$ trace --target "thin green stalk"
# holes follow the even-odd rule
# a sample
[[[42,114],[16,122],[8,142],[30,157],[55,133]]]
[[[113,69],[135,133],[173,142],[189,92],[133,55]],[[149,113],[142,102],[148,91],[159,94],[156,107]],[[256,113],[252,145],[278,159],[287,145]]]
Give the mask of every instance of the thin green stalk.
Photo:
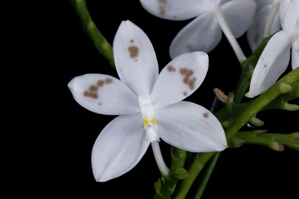
[[[235,144],[239,145],[240,144],[249,144],[262,145],[267,146],[276,151],[283,151],[285,147],[288,147],[295,150],[299,150],[299,132],[288,134],[268,133],[264,133],[267,131],[261,130],[257,130],[255,131],[244,131],[236,133],[235,137],[231,140],[236,143]]]
[[[252,118],[260,111],[265,107],[273,100],[280,95],[286,93],[290,92],[292,89],[291,84],[296,83],[299,79],[299,68],[296,68],[296,69],[292,71],[286,75],[278,81],[270,88],[253,101],[242,113],[226,130],[226,136],[228,141],[239,131],[244,124],[245,124]]]
[[[87,34],[93,42],[96,48],[108,61],[113,68],[115,68],[115,64],[114,62],[112,46],[109,43],[97,28],[92,19],[86,5],[86,1],[84,0],[70,0],[69,2],[72,4],[79,17],[80,18],[83,29]]]
[[[207,162],[215,153],[216,152],[207,152],[209,153],[204,153],[196,154],[195,158],[188,171],[189,177],[183,180],[177,189],[176,194],[174,197],[174,199],[185,199],[186,196],[189,190],[197,176],[204,167]]]
[[[194,196],[194,199],[200,199],[205,189],[207,184],[214,169],[216,165],[218,159],[220,155],[220,152],[216,152],[206,166],[206,170],[203,177],[200,182],[200,185],[196,192]]]
[[[228,143],[230,143],[232,139],[235,135],[242,127],[244,125],[253,117],[266,106],[277,97],[282,94],[290,92],[292,89],[292,84],[296,84],[297,81],[299,81],[299,67],[283,77],[278,81],[269,89],[252,101],[252,102],[226,130],[226,135]],[[189,177],[182,181],[178,188],[174,199],[184,199],[192,185],[197,176],[201,171],[207,162],[216,152],[210,152],[208,153],[197,154],[192,164],[188,171]]]
[[[184,150],[177,148],[173,146],[171,146],[171,170],[174,170],[179,168],[183,168],[184,166],[187,154],[188,153]]]
[[[154,184],[156,193],[154,198],[157,199],[169,199],[173,193],[175,189],[177,182],[188,177],[188,173],[187,172],[183,167],[185,163],[187,153],[186,151],[172,146],[171,149],[171,159],[172,159],[171,163],[171,167],[170,171],[167,176],[165,176],[161,178]]]

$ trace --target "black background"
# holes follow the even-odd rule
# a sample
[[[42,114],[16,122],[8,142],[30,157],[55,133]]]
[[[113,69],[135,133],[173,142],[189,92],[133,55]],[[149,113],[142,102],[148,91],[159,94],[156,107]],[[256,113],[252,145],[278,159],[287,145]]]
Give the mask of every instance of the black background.
[[[75,102],[67,86],[68,82],[74,77],[88,73],[100,73],[107,74],[117,77],[117,73],[101,55],[96,49],[88,36],[83,30],[79,19],[74,9],[66,0],[56,5],[51,15],[53,20],[43,22],[49,27],[48,32],[54,33],[49,38],[56,38],[45,48],[51,48],[51,53],[46,55],[53,65],[48,69],[56,75],[50,80],[54,82],[62,77],[62,81],[58,83],[59,88],[63,93],[63,101],[60,96],[55,95],[55,88],[52,88],[54,100],[59,102],[59,109],[54,110],[58,123],[53,122],[51,118],[48,127],[55,129],[44,138],[41,133],[40,139],[50,140],[50,144],[42,147],[47,149],[47,162],[35,164],[33,172],[37,172],[42,178],[36,181],[43,184],[46,180],[52,183],[48,186],[43,186],[46,190],[43,195],[53,194],[57,196],[87,198],[154,198],[154,184],[160,176],[150,147],[137,166],[127,173],[120,177],[104,183],[95,182],[92,174],[90,158],[93,143],[101,131],[114,117],[95,114],[85,109]],[[274,151],[265,146],[246,145],[236,149],[227,149],[222,152],[202,198],[293,198],[298,197],[299,174],[298,151],[286,148],[285,151],[279,152]],[[169,21],[155,17],[143,9],[138,1],[110,1],[88,0],[87,5],[93,20],[98,28],[111,45],[118,27],[123,20],[130,20],[142,29],[148,36],[152,43],[156,53],[160,70],[169,62],[168,48],[176,33],[190,21]],[[212,89],[216,87],[227,93],[233,90],[241,70],[234,54],[224,35],[222,40],[216,48],[209,53],[210,65],[206,78],[199,89],[186,100],[195,102],[207,108],[211,107],[214,97]],[[298,112],[289,112],[278,110],[272,110],[256,115],[265,122],[264,128],[273,133],[290,133],[298,131]],[[246,56],[250,55],[251,51],[249,50],[245,34],[238,40]],[[162,141],[161,145],[165,159],[169,166],[169,146]]]

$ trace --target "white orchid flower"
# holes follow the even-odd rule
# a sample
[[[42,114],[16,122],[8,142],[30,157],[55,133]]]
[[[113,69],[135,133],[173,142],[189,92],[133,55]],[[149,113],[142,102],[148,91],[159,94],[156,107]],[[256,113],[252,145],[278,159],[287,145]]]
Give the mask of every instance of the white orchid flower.
[[[280,30],[281,28],[278,11],[279,11],[280,4],[280,0],[256,0],[257,6],[257,11],[254,18],[253,22],[249,28],[247,32],[247,39],[250,47],[252,51],[254,51],[265,37],[269,36],[274,33]]]
[[[290,48],[292,52],[292,69],[298,68],[299,62],[299,1],[297,0],[285,0],[281,2],[279,13],[281,22],[282,30],[274,34],[263,51],[258,61],[254,71],[251,79],[249,92],[245,95],[251,98],[256,96],[260,94],[269,88],[275,83],[282,73],[286,70],[290,60]]]
[[[203,52],[186,53],[173,59],[158,75],[158,64],[154,50],[150,41],[144,32],[130,21],[123,21],[120,26],[113,41],[113,50],[117,72],[120,80],[111,76],[102,74],[87,74],[76,77],[70,81],[68,85],[76,101],[82,106],[95,113],[111,115],[119,115],[104,128],[95,142],[92,152],[92,167],[95,180],[103,182],[115,178],[131,170],[141,159],[151,143],[159,169],[165,176],[169,171],[162,158],[158,142],[160,138],[171,145],[192,152],[221,151],[227,147],[226,139],[223,128],[215,116],[205,108],[196,104],[182,100],[192,94],[202,84],[208,69],[208,55]]]
[[[199,51],[210,52],[220,41],[222,37],[222,30],[230,43],[239,61],[245,60],[246,58],[235,38],[242,36],[249,27],[252,22],[255,13],[256,3],[252,0],[140,0],[142,6],[150,13],[158,17],[170,20],[186,20],[196,17],[180,31],[173,40],[170,46],[170,56],[173,58],[184,52],[189,52],[199,50]]]

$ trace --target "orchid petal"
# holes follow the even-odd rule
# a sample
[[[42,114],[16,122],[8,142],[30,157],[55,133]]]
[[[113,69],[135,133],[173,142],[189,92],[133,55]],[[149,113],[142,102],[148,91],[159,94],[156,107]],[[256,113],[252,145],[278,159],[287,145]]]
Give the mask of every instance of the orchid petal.
[[[255,0],[255,1],[257,5],[257,10],[258,10],[264,7],[265,6],[276,3],[277,1],[281,1],[279,0],[261,0],[263,1],[259,0]]]
[[[272,37],[263,51],[259,59],[254,71],[251,79],[249,92],[245,95],[248,97],[254,97],[259,94],[266,90],[274,84],[279,77],[286,69],[288,65],[290,57],[291,37],[287,33],[283,31],[279,31],[279,32],[272,36]]]
[[[204,79],[206,75],[208,69],[209,59],[207,54],[203,52],[194,52],[192,53],[185,53],[180,55],[171,61],[161,72],[158,78],[151,94],[152,104],[157,108],[161,108],[178,102],[190,95],[200,86]]]
[[[132,114],[136,113],[140,110],[137,96],[125,85],[118,79],[108,75],[98,74],[86,74],[74,78],[69,82],[68,86],[74,98],[80,105],[89,110],[93,112],[102,114],[111,115]]]
[[[200,152],[221,151],[225,149],[227,145],[225,134],[223,129],[220,123],[214,115],[209,111],[203,107],[193,103],[189,102],[180,102],[167,107],[162,109],[158,109],[156,113],[157,129],[162,139],[169,144],[182,149],[192,152]]]
[[[100,134],[94,144],[92,151],[92,158],[91,156],[93,174],[96,180],[97,181],[104,182],[109,180],[120,176],[131,170],[138,163],[145,153],[150,143],[146,138],[145,128],[143,127],[142,116],[139,114],[134,115],[118,116],[107,125]]]
[[[196,18],[188,24],[181,30],[178,33],[173,40],[170,46],[170,53],[171,59],[181,54],[186,52],[199,51],[209,52],[221,41],[222,33],[220,27],[218,23],[211,13],[206,13]]]
[[[285,16],[287,12],[288,7],[292,0],[282,0],[279,8],[279,14],[282,28],[286,27],[285,26]]]
[[[249,44],[252,51],[254,51],[264,38],[264,34],[268,16],[269,15],[271,11],[273,6],[271,5],[269,5],[262,8],[256,13],[254,21],[247,31],[247,39]],[[276,18],[278,18],[277,16]]]
[[[120,25],[113,42],[113,49],[115,60],[116,68],[119,76],[121,80],[137,95],[149,94],[155,82],[158,75],[158,64],[155,52],[151,43],[149,39],[145,33],[136,25],[129,21],[123,21]]]
[[[299,4],[298,0],[297,1],[293,1],[289,3],[285,14],[283,20],[282,18],[283,24],[285,26],[282,26],[284,30],[290,33],[294,33],[296,28],[296,25],[299,25],[298,22],[299,24]]]
[[[293,70],[297,68],[298,66],[299,68],[299,51],[296,51],[293,46],[292,51],[292,68]]]
[[[276,14],[276,15],[273,22],[271,29],[270,34],[272,34],[280,30],[281,30],[282,26],[281,28],[280,19],[280,18],[278,14]]]
[[[158,17],[161,18],[171,20],[185,20],[190,19],[199,15],[208,10],[208,7],[204,4],[197,1],[199,0],[173,0],[169,1],[163,0],[140,0],[141,4],[145,10],[146,10],[153,15]]]
[[[244,1],[236,0],[231,0],[233,1],[229,1],[221,6],[221,9],[226,20],[234,36],[237,38],[243,35],[247,30],[251,24],[253,20],[255,14],[256,8],[256,3],[252,0],[242,0]]]

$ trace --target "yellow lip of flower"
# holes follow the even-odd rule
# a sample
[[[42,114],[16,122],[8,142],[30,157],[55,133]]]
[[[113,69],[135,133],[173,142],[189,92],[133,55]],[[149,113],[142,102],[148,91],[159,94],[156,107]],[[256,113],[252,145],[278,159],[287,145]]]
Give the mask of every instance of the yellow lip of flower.
[[[146,129],[147,128],[151,125],[149,124],[154,124],[152,125],[157,126],[156,120],[153,116],[150,120],[146,119],[143,119],[144,128]]]

